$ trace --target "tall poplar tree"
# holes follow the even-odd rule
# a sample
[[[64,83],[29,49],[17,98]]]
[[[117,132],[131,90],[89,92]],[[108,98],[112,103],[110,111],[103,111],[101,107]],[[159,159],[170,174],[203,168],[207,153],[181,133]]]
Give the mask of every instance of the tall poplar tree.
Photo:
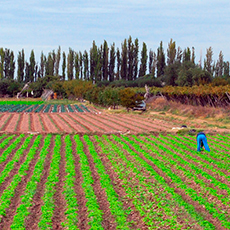
[[[157,50],[157,77],[163,76],[164,75],[165,65],[166,65],[165,62],[165,56],[163,47],[163,43],[161,40],[159,48]]]
[[[63,50],[62,57],[63,62],[62,65],[62,80],[65,80],[65,76],[66,66],[66,55],[64,51]]]
[[[44,54],[43,53],[42,51],[41,53],[40,62],[39,77],[43,78],[45,73],[45,68],[46,58]]]
[[[17,71],[17,78],[18,82],[23,82],[24,80],[24,76],[25,60],[24,53],[24,49],[21,50],[23,51],[19,51],[17,62],[18,66]]]
[[[116,57],[115,48],[115,44],[114,42],[111,46],[110,51],[110,55],[109,70],[109,80],[110,82],[114,81],[114,76],[115,72],[114,74],[115,64]]]
[[[61,47],[59,46],[57,51],[55,65],[55,76],[59,76],[59,70],[61,55]]]
[[[213,52],[212,47],[210,47],[207,49],[206,58],[204,61],[204,69],[210,73],[212,76],[213,74],[213,64],[212,66],[213,60]]]
[[[141,54],[141,62],[139,72],[139,77],[141,77],[145,75],[146,75],[147,65],[147,61],[148,57],[147,52],[147,47],[145,43],[143,41],[143,44]]]
[[[4,78],[8,78],[9,80],[10,76],[10,62],[11,58],[10,54],[10,50],[6,48],[5,50],[4,61]]]
[[[79,59],[79,55],[76,51],[74,60],[75,74],[75,79],[79,79],[80,71]]]
[[[10,53],[10,64],[9,77],[10,79],[14,79],[15,65],[14,54],[12,50]]]
[[[134,44],[133,44],[131,36],[130,36],[128,40],[128,74],[127,72],[128,76],[128,80],[130,81],[134,79],[133,74],[134,70],[133,72],[134,66]]]
[[[5,53],[3,48],[0,48],[0,79],[3,79],[4,77],[4,63]]]
[[[84,68],[84,80],[89,80],[89,60],[88,53],[85,49],[83,56]]]
[[[104,39],[103,50],[103,59],[102,57],[103,62],[102,69],[102,73],[103,81],[107,81],[108,79],[108,55],[109,51],[107,42]]]
[[[125,80],[129,80],[127,78],[127,64],[128,60],[126,59],[128,59],[127,54],[127,40],[125,39],[122,45],[121,60],[121,79]]]
[[[73,75],[74,59],[74,51],[70,48],[69,47],[69,51],[67,59],[67,74],[68,80],[72,80],[73,79]]]
[[[118,47],[116,53],[117,67],[116,76],[116,80],[120,80],[120,72],[121,62],[120,51]]]
[[[149,70],[149,74],[152,74],[153,66],[153,53],[154,53],[150,48],[149,55],[149,66],[148,64]]]
[[[33,50],[32,49],[30,56],[29,70],[30,82],[33,82],[34,80],[35,66],[36,62],[35,64],[35,55]]]
[[[133,80],[135,80],[137,78],[138,74],[138,65],[139,59],[138,61],[139,49],[139,42],[137,38],[136,38],[134,42],[134,50],[133,57],[134,55],[133,60],[134,64],[133,71]]]
[[[176,45],[175,41],[174,41],[171,39],[168,45],[167,54],[167,65],[174,64],[176,56]]]

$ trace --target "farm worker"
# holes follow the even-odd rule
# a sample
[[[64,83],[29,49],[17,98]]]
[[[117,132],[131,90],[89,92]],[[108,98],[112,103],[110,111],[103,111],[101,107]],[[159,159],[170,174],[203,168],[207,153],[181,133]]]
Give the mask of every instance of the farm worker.
[[[197,134],[196,140],[197,138],[197,151],[201,151],[201,149],[204,145],[205,149],[206,150],[210,152],[210,149],[207,142],[207,138],[205,134],[206,133],[200,132]]]

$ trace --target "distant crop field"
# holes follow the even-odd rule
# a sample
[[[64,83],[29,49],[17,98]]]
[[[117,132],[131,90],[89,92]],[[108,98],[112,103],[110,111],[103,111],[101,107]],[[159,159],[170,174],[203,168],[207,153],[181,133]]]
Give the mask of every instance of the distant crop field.
[[[158,135],[144,134],[114,135],[42,134],[35,135],[23,133],[19,134],[12,134],[2,133],[0,137],[0,229],[230,229],[230,155],[230,135],[225,134],[212,136],[208,134],[208,141],[211,152],[202,151],[197,153],[195,137],[175,135]]]

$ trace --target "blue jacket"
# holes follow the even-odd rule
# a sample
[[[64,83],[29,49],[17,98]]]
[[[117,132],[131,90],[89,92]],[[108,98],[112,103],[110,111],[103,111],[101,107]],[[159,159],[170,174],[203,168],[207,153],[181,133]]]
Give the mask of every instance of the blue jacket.
[[[210,152],[210,149],[207,142],[207,138],[205,134],[206,133],[200,132],[197,134],[196,140],[197,138],[197,151],[201,151],[201,149],[204,145],[205,149],[206,150]]]

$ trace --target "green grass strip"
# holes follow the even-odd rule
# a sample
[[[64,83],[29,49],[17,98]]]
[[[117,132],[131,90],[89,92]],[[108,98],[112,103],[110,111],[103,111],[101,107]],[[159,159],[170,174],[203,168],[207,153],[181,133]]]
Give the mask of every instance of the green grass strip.
[[[26,229],[25,226],[25,219],[30,213],[29,214],[29,209],[33,204],[33,198],[36,192],[38,183],[40,182],[45,163],[46,157],[49,151],[49,149],[50,143],[52,135],[47,135],[44,141],[43,147],[42,147],[40,151],[40,155],[37,163],[36,164],[34,169],[33,174],[29,182],[27,183],[26,188],[24,193],[21,197],[21,203],[19,207],[18,207],[12,224],[10,228],[15,230],[20,229]]]
[[[61,157],[60,151],[61,147],[61,137],[60,135],[56,135],[55,140],[55,145],[54,147],[52,160],[50,166],[50,171],[47,180],[44,194],[42,198],[44,204],[41,208],[41,212],[42,212],[38,226],[41,229],[52,229],[52,219],[55,206],[54,203],[54,195],[56,191],[55,187],[59,180],[58,173],[59,175],[59,168]]]
[[[88,224],[92,230],[94,229],[97,230],[103,229],[102,224],[102,220],[103,220],[102,216],[103,214],[99,207],[99,205],[97,201],[97,198],[94,192],[92,185],[94,183],[88,160],[86,154],[84,153],[84,149],[83,144],[80,139],[79,135],[75,135],[74,138],[75,140],[77,145],[76,150],[80,157],[81,170],[83,178],[83,181],[82,186],[84,190],[86,199],[87,199],[86,206],[88,210],[88,216],[89,220]]]

